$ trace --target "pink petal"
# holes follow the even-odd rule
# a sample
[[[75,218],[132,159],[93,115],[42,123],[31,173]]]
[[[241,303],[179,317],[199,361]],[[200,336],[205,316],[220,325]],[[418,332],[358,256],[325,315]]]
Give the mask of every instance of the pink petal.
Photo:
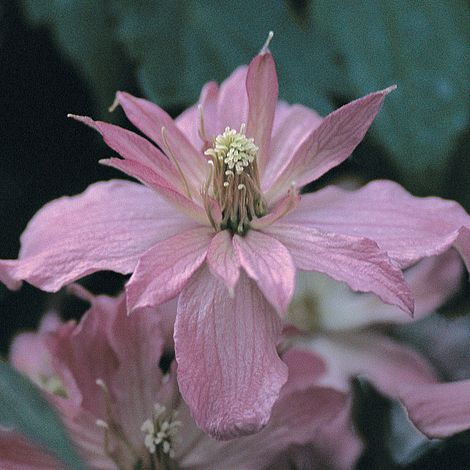
[[[248,96],[249,106],[249,114],[247,126],[247,137],[253,137],[255,143],[259,149],[257,157],[258,167],[261,173],[266,165],[270,150],[270,143],[274,117],[277,103],[278,91],[278,83],[275,65],[271,52],[263,51],[252,60],[249,66],[246,79],[246,88]]]
[[[232,242],[232,236],[228,230],[223,230],[216,235],[212,240],[209,247],[207,255],[207,263],[212,273],[219,277],[224,282],[232,295],[239,278],[239,270],[240,264],[237,253],[234,250]]]
[[[153,408],[156,402],[162,404],[167,403],[163,391],[166,386],[159,364],[164,348],[164,341],[163,330],[161,326],[161,308],[151,312],[139,312],[132,316],[128,315],[125,306],[113,314],[114,320],[109,331],[109,342],[118,358],[118,367],[109,385],[116,400],[115,412],[129,440],[138,448],[142,445],[142,433],[140,428],[143,422],[151,416]],[[172,304],[175,312],[176,312],[176,305]]]
[[[413,312],[413,298],[400,270],[391,262],[386,253],[380,250],[376,243],[368,239],[323,232],[303,226],[277,223],[264,230],[278,239],[288,248],[298,269],[316,271],[326,274],[336,280],[346,282],[354,291],[372,292],[380,297],[384,302],[399,306],[403,311]]]
[[[214,82],[208,82],[203,86],[198,103],[189,108],[176,118],[175,122],[178,127],[188,139],[193,146],[198,150],[203,151],[206,143],[200,136],[200,125],[201,113],[198,106],[201,106],[202,110],[205,134],[210,144],[213,137],[217,134],[216,130],[217,122],[217,107],[218,85]]]
[[[219,439],[228,439],[259,431],[268,421],[272,408],[287,377],[287,368],[279,358],[276,349],[281,327],[278,317],[260,293],[255,284],[244,275],[240,277],[233,298],[227,297],[225,286],[214,278],[206,268],[198,272],[180,295],[174,335],[179,384],[182,396],[191,408],[196,423],[206,432]]]
[[[138,98],[124,92],[117,92],[117,98],[127,117],[136,127],[149,137],[170,157],[169,153],[172,153],[186,178],[190,179],[195,182],[195,186],[202,184],[207,177],[207,161],[203,154],[197,151],[167,113],[155,104],[144,99]],[[162,128],[165,127],[167,144],[170,148],[168,150],[165,140],[162,135]]]
[[[48,338],[48,346],[51,356],[54,369],[62,381],[67,392],[68,400],[78,407],[91,413],[96,418],[106,419],[106,414],[105,393],[96,381],[101,379],[109,389],[118,367],[118,358],[109,341],[107,332],[110,330],[116,310],[122,309],[125,315],[125,304],[123,296],[117,299],[108,299],[102,302],[98,301],[93,304],[77,326],[69,324],[65,325]]]
[[[147,172],[155,174],[161,182],[161,185],[169,186],[183,193],[185,189],[177,169],[163,153],[148,141],[144,138],[132,132],[114,125],[99,121],[95,121],[88,117],[71,115],[71,117],[87,125],[96,130],[102,135],[105,142],[108,146],[117,152],[122,158],[136,162],[145,168]],[[131,175],[139,179],[139,176],[126,172]]]
[[[49,291],[56,291],[64,285],[84,276],[100,270],[112,270],[122,273],[128,273],[133,270],[140,256],[158,241],[169,237],[183,229],[195,225],[192,221],[179,214],[167,203],[151,190],[139,184],[117,180],[93,184],[82,194],[71,197],[64,197],[49,203],[40,210],[29,223],[21,238],[21,248],[18,260],[0,261],[0,278],[12,287],[18,287],[22,279],[40,288]]]
[[[348,157],[363,138],[379,110],[385,97],[395,87],[391,87],[384,90],[367,95],[362,98],[349,103],[333,112],[323,119],[322,123],[299,144],[292,159],[285,165],[278,178],[269,191],[267,196],[269,200],[274,200],[283,194],[288,189],[292,182],[299,188],[318,178],[332,168],[340,164]]]
[[[217,102],[217,120],[216,133],[221,134],[227,126],[238,131],[242,123],[247,123],[248,117],[248,97],[246,89],[246,80],[248,67],[244,66],[240,66],[221,84]]]
[[[459,289],[463,272],[463,266],[458,255],[453,249],[442,255],[422,260],[404,273],[405,280],[409,286],[415,299],[415,309],[413,319],[406,315],[397,307],[385,304],[374,295],[352,292],[347,285],[338,283],[324,275],[311,272],[303,272],[298,277],[294,299],[289,308],[291,317],[300,328],[319,327],[326,330],[342,330],[361,327],[371,324],[380,323],[408,323],[425,316],[441,305]],[[315,319],[311,314],[311,305],[315,305]]]
[[[253,219],[250,224],[252,228],[257,230],[261,230],[271,225],[278,220],[279,220],[289,213],[291,211],[296,208],[301,199],[301,197],[295,189],[290,189],[287,194],[276,203],[272,209],[270,209],[266,215],[262,217]]]
[[[65,466],[60,463],[53,455],[40,447],[30,442],[22,436],[9,431],[0,430],[0,468],[7,470],[65,470]]]
[[[347,395],[329,388],[315,386],[314,381],[323,370],[323,366],[318,367],[318,359],[311,352],[292,350],[288,352],[289,380],[282,389],[281,394],[273,409],[271,418],[267,426],[257,434],[246,436],[223,443],[206,438],[200,440],[198,444],[183,461],[183,466],[211,469],[224,468],[263,469],[276,468],[278,462],[295,447],[308,452],[309,456],[315,455],[316,459],[309,461],[307,468],[311,468],[314,462],[337,462],[337,454],[346,454],[345,450],[340,451],[340,447],[348,446],[347,456],[353,458],[352,449],[356,458],[360,444],[349,428],[349,401]],[[295,385],[305,383],[305,387]],[[291,468],[287,465],[278,468]],[[352,459],[347,463],[351,465]]]
[[[264,191],[268,190],[294,155],[294,151],[300,142],[304,140],[310,133],[320,125],[322,118],[315,112],[301,105],[289,105],[279,101],[275,115],[270,150],[270,156],[264,171],[261,173],[262,187]]]
[[[27,376],[37,384],[41,386],[44,385],[44,380],[46,380],[54,374],[52,367],[50,354],[47,345],[47,341],[48,333],[59,328],[62,323],[56,313],[48,313],[42,319],[38,332],[28,332],[17,335],[10,347],[9,361],[15,368]]]
[[[400,394],[400,399],[407,409],[409,418],[423,433],[430,438],[444,438],[463,431],[470,429],[470,380],[441,384],[427,384],[404,387]]]
[[[172,187],[163,179],[147,167],[135,161],[129,160],[123,160],[116,158],[109,158],[111,159],[100,160],[100,163],[117,169],[137,179],[155,191],[178,210],[190,218],[203,225],[210,225],[207,215],[204,208],[182,193]],[[214,207],[215,215],[219,211],[218,206]]]
[[[266,298],[280,314],[284,314],[293,295],[295,284],[295,268],[294,263],[289,252],[284,245],[274,238],[254,230],[251,230],[243,237],[236,235],[233,238],[234,247],[240,260],[240,263],[250,277],[255,280],[261,290]]]
[[[185,285],[193,274],[205,260],[208,248],[214,233],[212,229],[204,228],[197,228],[181,233],[156,244],[141,257],[133,274],[126,286],[127,303],[129,312],[161,304],[176,296]]]
[[[470,260],[470,238],[469,234],[470,217],[458,203],[435,197],[418,198],[411,195],[395,182],[381,180],[373,182],[356,191],[349,191],[331,186],[315,193],[303,195],[299,206],[284,218],[291,223],[311,226],[322,230],[369,238],[375,241],[391,258],[402,266],[407,266],[424,257],[440,254],[455,244],[469,266]]]
[[[410,348],[393,341],[384,335],[378,333],[363,331],[352,334],[348,332],[314,337],[309,343],[312,350],[321,356],[327,365],[327,373],[320,382],[323,386],[328,386],[345,391],[349,390],[351,377],[364,376],[369,380],[383,393],[396,399],[405,384],[420,384],[435,383],[437,379],[435,373],[428,363],[418,354]]]

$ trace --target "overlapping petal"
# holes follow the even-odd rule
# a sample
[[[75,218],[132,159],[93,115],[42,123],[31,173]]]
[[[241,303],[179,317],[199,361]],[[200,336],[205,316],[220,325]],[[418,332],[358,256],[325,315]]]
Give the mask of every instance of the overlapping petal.
[[[264,170],[261,174],[261,182],[263,191],[269,189],[289,160],[293,157],[294,151],[299,143],[305,139],[310,133],[320,125],[322,118],[315,112],[299,104],[289,105],[283,102],[279,102],[275,114],[270,150],[270,155]]]
[[[47,204],[31,220],[21,237],[21,248],[18,260],[0,261],[0,279],[11,288],[19,287],[22,279],[44,290],[55,291],[70,282],[99,270],[111,270],[122,273],[132,272],[140,256],[158,241],[167,238],[180,231],[192,226],[194,222],[177,212],[164,200],[149,189],[139,184],[118,180],[93,184],[82,194],[71,197],[63,197]]]
[[[204,155],[196,150],[196,148],[192,145],[167,113],[154,103],[140,98],[137,98],[125,92],[117,92],[117,100],[122,107],[128,119],[140,130],[157,144],[181,170],[186,175],[191,175],[193,180],[201,184],[205,181],[207,173],[207,164]]]
[[[192,279],[180,296],[174,334],[179,386],[183,397],[192,410],[193,416],[199,426],[211,435],[219,439],[227,439],[259,431],[268,421],[272,408],[287,377],[287,368],[275,351],[281,327],[279,318],[261,294],[255,283],[242,274],[235,289],[234,298],[229,298],[224,284],[216,280],[205,266]]]
[[[280,242],[276,239],[261,232],[251,230],[243,237],[236,235],[233,238],[233,243],[241,265],[250,277],[255,280],[258,286],[268,300],[280,315],[286,313],[288,305],[293,296],[295,284],[295,267],[291,256],[287,248]]]
[[[294,181],[299,188],[318,178],[332,168],[344,161],[361,141],[379,111],[385,96],[395,88],[391,87],[384,90],[369,94],[362,98],[349,103],[338,109],[324,118],[320,125],[307,136],[296,148],[293,156],[279,172],[277,179],[269,189],[267,196],[268,200],[274,200],[285,192]]]
[[[290,306],[290,318],[300,327],[306,329],[313,329],[317,327],[327,330],[344,330],[363,327],[375,323],[409,323],[431,313],[453,295],[459,288],[463,272],[463,265],[458,255],[453,249],[441,255],[422,260],[404,273],[405,280],[410,288],[415,300],[415,309],[413,318],[403,315],[403,311],[395,306],[383,303],[380,299],[373,295],[353,292],[347,285],[338,283],[326,276],[316,272],[302,272],[297,275],[295,297]]]
[[[336,280],[346,282],[353,290],[365,292],[372,292],[380,297],[384,302],[396,305],[408,312],[413,312],[413,298],[410,290],[404,280],[402,272],[392,264],[386,253],[380,250],[376,243],[367,239],[333,233],[327,233],[307,227],[277,223],[265,229],[265,231],[278,239],[287,247],[299,269],[316,271],[326,274]]]
[[[249,104],[249,113],[246,133],[248,137],[252,137],[258,147],[257,162],[259,170],[262,173],[269,157],[271,136],[278,95],[278,83],[274,60],[270,52],[263,51],[251,61],[248,69],[246,81],[246,87]]]
[[[232,242],[232,237],[229,231],[225,230],[217,233],[213,238],[210,244],[207,255],[207,262],[211,272],[220,277],[225,283],[227,287],[232,294],[239,277],[239,272],[240,264],[237,253],[235,251]]]
[[[304,194],[298,207],[286,216],[285,220],[291,223],[313,227],[322,230],[373,239],[394,260],[405,267],[424,257],[440,254],[456,244],[468,267],[470,256],[468,246],[470,217],[458,203],[435,197],[418,198],[411,195],[399,185],[390,181],[375,181],[356,191],[349,191],[331,186],[312,194]]]
[[[129,312],[155,306],[164,303],[177,295],[185,285],[193,274],[205,260],[208,248],[213,235],[212,229],[201,227],[183,232],[156,244],[141,257],[130,280],[126,286],[127,303]]]

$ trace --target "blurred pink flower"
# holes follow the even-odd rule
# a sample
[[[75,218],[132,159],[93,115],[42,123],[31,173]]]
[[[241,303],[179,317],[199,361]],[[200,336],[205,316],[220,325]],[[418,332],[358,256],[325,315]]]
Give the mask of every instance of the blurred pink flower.
[[[61,415],[75,445],[91,469],[179,468],[190,469],[241,468],[247,469],[270,468],[288,455],[290,459],[302,462],[310,468],[325,468],[323,464],[327,462],[336,468],[350,468],[350,464],[337,459],[338,441],[333,437],[342,436],[342,455],[354,459],[360,449],[359,442],[345,420],[350,404],[347,395],[315,384],[325,369],[321,360],[311,353],[292,350],[284,355],[291,374],[273,409],[271,420],[260,433],[225,442],[215,441],[204,434],[196,426],[179,394],[175,378],[175,362],[171,364],[168,374],[164,374],[159,366],[165,344],[159,315],[137,314],[131,318],[127,316],[123,296],[113,299],[102,296],[96,298],[77,287],[78,293],[92,302],[92,306],[78,325],[67,323],[48,330],[19,336],[12,346],[10,361],[33,379],[47,370],[50,378],[54,377],[54,387],[51,380],[41,383],[44,391]],[[13,432],[2,430],[0,434],[0,467],[11,469],[53,469],[61,467],[54,457]],[[33,357],[39,352],[43,362],[33,360],[29,365],[22,358]]]
[[[381,303],[369,294],[359,294],[319,274],[303,273],[297,284],[298,288],[288,317],[303,333],[298,336],[292,336],[290,341],[298,347],[306,348],[323,359],[327,369],[317,383],[349,394],[351,380],[356,377],[365,377],[383,394],[394,399],[401,399],[407,406],[412,420],[423,430],[433,437],[443,437],[445,433],[470,427],[470,406],[464,405],[464,390],[470,391],[469,381],[455,385],[439,384],[439,375],[430,362],[413,348],[398,341],[387,335],[385,327],[398,323],[410,323],[416,320],[403,315],[399,308]],[[458,291],[463,272],[462,263],[454,249],[446,253],[422,261],[405,272],[405,278],[410,286],[416,300],[416,313],[418,318],[426,317]]]
[[[321,272],[348,284],[353,290],[370,292],[408,312],[413,310],[413,298],[400,269],[426,256],[439,254],[455,243],[467,260],[470,256],[470,219],[463,209],[455,203],[434,198],[416,199],[392,182],[378,181],[352,193],[332,187],[299,197],[299,190],[345,160],[364,136],[392,87],[367,95],[340,108],[323,119],[306,107],[278,102],[278,85],[274,61],[266,46],[247,67],[239,67],[220,87],[212,82],[204,86],[198,105],[191,107],[174,121],[159,106],[119,91],[116,98],[131,122],[157,145],[130,131],[85,117],[73,116],[101,133],[106,143],[122,156],[102,161],[140,180],[145,186],[125,181],[100,182],[90,186],[83,194],[52,201],[36,214],[21,237],[20,259],[0,261],[0,280],[13,289],[23,280],[50,292],[94,271],[107,269],[133,274],[126,287],[128,311],[133,311],[162,304],[180,293],[174,334],[179,386],[199,425],[217,438],[229,438],[258,431],[268,421],[271,409],[288,374],[276,351],[283,316],[293,295],[296,269]]]

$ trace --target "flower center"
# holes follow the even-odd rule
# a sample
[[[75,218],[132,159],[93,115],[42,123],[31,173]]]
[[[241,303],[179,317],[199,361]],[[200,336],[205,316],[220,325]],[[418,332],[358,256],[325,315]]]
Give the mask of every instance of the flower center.
[[[227,126],[224,132],[216,137],[212,148],[205,150],[205,155],[209,156],[210,173],[202,194],[207,212],[212,224],[216,230],[230,229],[233,233],[245,234],[249,227],[250,222],[253,218],[265,215],[266,211],[266,204],[261,194],[257,164],[256,160],[258,149],[254,142],[253,138],[247,138],[245,134],[245,125],[242,124],[239,132]],[[211,215],[209,198],[213,198],[218,202],[222,212],[222,221],[218,225]]]

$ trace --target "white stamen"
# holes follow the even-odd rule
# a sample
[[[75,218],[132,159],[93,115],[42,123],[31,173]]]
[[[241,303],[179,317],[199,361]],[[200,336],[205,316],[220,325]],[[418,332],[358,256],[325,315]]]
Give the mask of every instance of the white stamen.
[[[109,425],[104,420],[98,419],[95,422],[95,424],[99,427],[106,429],[109,429]]]
[[[145,420],[141,427],[141,431],[145,433],[144,444],[150,454],[154,454],[157,452],[157,448],[160,446],[164,454],[168,454],[170,457],[174,457],[174,450],[172,447],[172,442],[178,432],[178,428],[183,424],[181,422],[176,420],[177,412],[175,411],[168,412],[165,406],[158,404],[155,404],[151,419]]]
[[[269,31],[268,36],[268,37],[260,52],[260,54],[264,54],[268,52],[269,50],[269,45],[272,39],[274,34],[273,31]]]

